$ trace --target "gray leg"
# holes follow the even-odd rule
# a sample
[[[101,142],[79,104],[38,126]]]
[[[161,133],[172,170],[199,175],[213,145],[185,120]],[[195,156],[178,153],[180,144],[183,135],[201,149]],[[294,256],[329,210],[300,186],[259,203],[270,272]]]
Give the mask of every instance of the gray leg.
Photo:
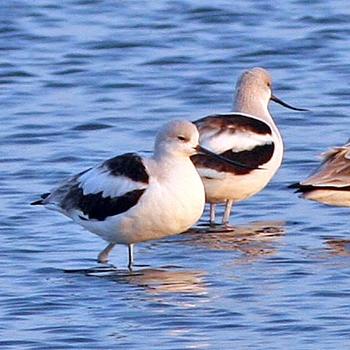
[[[133,244],[129,244],[128,247],[128,251],[129,257],[128,266],[129,270],[132,270],[133,262],[134,264],[133,249]]]
[[[210,203],[210,225],[215,225],[216,209],[216,204],[214,203]]]
[[[222,222],[223,225],[227,225],[229,222],[230,217],[231,213],[232,206],[233,204],[233,200],[227,200],[226,203],[225,210]]]
[[[106,247],[106,248],[101,251],[98,256],[98,262],[101,263],[106,263],[108,262],[108,258],[111,251],[114,247],[117,244],[115,243],[109,243]]]

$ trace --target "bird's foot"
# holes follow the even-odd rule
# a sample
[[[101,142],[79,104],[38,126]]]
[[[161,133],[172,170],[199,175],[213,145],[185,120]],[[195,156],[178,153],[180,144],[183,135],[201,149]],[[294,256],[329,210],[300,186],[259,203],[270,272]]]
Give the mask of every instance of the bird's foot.
[[[104,254],[103,252],[99,254],[97,258],[97,262],[101,264],[108,264],[109,259],[108,258],[108,254]]]

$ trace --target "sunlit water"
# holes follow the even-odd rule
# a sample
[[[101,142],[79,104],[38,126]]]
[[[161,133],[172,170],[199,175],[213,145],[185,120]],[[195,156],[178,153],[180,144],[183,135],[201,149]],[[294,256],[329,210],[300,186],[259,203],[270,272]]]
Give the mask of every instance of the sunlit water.
[[[350,80],[350,9],[347,1],[286,1],[282,2],[240,1],[101,1],[95,0],[33,1],[2,1],[0,16],[0,99],[2,122],[0,132],[0,188],[1,194],[0,345],[1,349],[264,349],[344,349],[350,347],[350,287],[349,208],[333,208],[302,200],[286,188],[288,184],[306,177],[318,161],[316,156],[331,146],[344,143],[349,138]],[[285,161],[279,173],[265,191],[234,208],[231,223],[236,229],[230,233],[192,232],[163,240],[136,245],[136,270],[131,274],[126,270],[127,256],[125,247],[115,248],[110,260],[118,269],[100,270],[94,258],[106,243],[57,214],[27,204],[68,175],[86,168],[106,158],[128,151],[150,152],[156,129],[168,119],[179,117],[193,120],[213,112],[230,111],[235,81],[242,70],[255,66],[267,67],[273,75],[275,94],[289,103],[313,110],[308,113],[297,113],[275,105],[269,106],[284,136],[286,148]]]

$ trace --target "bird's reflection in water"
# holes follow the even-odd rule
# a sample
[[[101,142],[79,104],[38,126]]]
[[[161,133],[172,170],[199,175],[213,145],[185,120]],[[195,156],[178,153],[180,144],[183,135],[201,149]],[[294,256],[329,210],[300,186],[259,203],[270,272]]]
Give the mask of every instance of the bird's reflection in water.
[[[155,294],[168,292],[173,293],[190,293],[201,294],[206,291],[205,285],[203,279],[204,273],[193,271],[186,271],[179,269],[171,269],[168,268],[164,269],[144,269],[125,274],[124,276],[116,274],[114,275],[110,275],[109,278],[116,281],[123,281],[127,283],[144,287],[150,292]]]
[[[324,242],[327,244],[327,248],[329,252],[333,255],[344,256],[350,256],[350,240],[344,239],[336,239],[332,238],[334,239],[328,239]]]
[[[198,295],[205,294],[206,292],[206,287],[204,279],[205,275],[204,272],[183,270],[182,268],[174,267],[166,267],[154,269],[152,268],[148,268],[136,269],[132,271],[111,267],[99,267],[87,269],[73,270],[66,270],[67,273],[82,273],[88,276],[90,276],[102,278],[119,283],[123,283],[141,287],[153,294],[170,293],[190,293]]]
[[[238,251],[244,254],[243,260],[238,262],[248,262],[253,261],[260,257],[276,254],[277,249],[276,244],[285,233],[285,223],[280,221],[271,221],[269,222],[258,222],[242,225],[233,226],[228,229],[224,227],[217,226],[214,230],[210,227],[201,226],[193,228],[187,232],[188,237],[186,237],[185,242],[190,244],[208,248],[212,250]]]
[[[189,244],[194,247],[204,248],[210,250],[237,251],[244,254],[240,259],[234,259],[234,264],[241,264],[250,263],[262,257],[274,255],[277,251],[276,244],[285,233],[285,229],[284,222],[274,221],[272,222],[257,222],[249,224],[232,227],[228,230],[221,227],[208,231],[208,226],[200,226],[192,229],[182,235],[178,236],[182,238],[176,244]],[[167,266],[160,268],[136,268],[132,271],[122,269],[118,269],[112,266],[102,266],[87,269],[71,270],[67,270],[64,272],[75,273],[81,273],[90,276],[102,278],[119,283],[123,283],[143,288],[149,293],[153,294],[176,293],[190,293],[196,295],[205,295],[207,292],[207,286],[205,280],[206,274],[202,271],[185,270],[183,267]],[[175,241],[171,241],[172,246]]]

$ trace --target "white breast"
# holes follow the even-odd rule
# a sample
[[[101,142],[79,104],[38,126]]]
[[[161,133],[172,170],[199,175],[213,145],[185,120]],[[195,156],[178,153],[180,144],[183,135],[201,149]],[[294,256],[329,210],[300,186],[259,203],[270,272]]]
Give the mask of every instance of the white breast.
[[[203,212],[205,203],[205,194],[203,184],[191,161],[188,159],[182,164],[175,167],[178,171],[168,171],[166,164],[162,168],[151,159],[146,159],[145,164],[147,169],[150,174],[156,174],[160,176],[151,176],[149,184],[146,191],[140,199],[136,206],[121,215],[112,216],[101,222],[82,222],[81,224],[91,231],[99,235],[104,239],[108,241],[124,244],[136,243],[153,239],[158,239],[185,231],[197,222],[200,218]]]

